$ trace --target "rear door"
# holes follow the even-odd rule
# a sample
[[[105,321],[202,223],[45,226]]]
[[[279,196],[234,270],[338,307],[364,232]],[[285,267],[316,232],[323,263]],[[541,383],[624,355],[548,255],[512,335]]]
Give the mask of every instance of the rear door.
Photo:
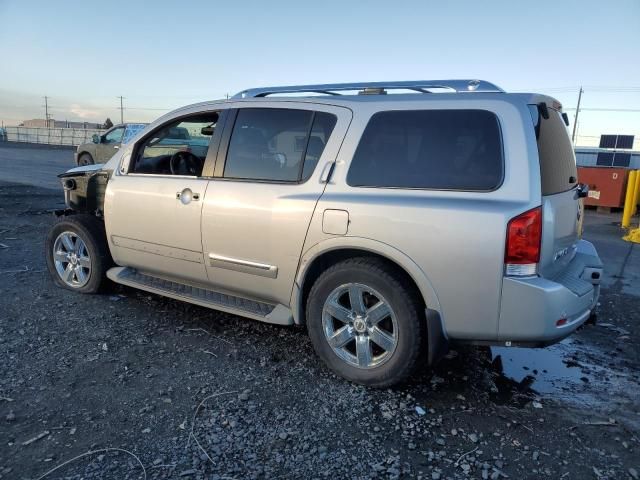
[[[552,277],[567,266],[575,254],[575,246],[580,236],[583,212],[582,202],[578,195],[577,182],[577,170],[575,156],[566,125],[562,116],[561,107],[557,102],[548,102],[541,105],[531,105],[530,109],[536,134],[539,157],[541,180],[543,219],[543,233],[539,271],[544,277]]]
[[[216,171],[207,189],[202,212],[202,243],[209,282],[219,288],[261,300],[289,305],[295,274],[311,218],[324,186],[321,175],[334,162],[351,119],[351,111],[345,108],[319,104],[288,102],[262,102],[253,104],[239,103],[229,114],[216,162]]]

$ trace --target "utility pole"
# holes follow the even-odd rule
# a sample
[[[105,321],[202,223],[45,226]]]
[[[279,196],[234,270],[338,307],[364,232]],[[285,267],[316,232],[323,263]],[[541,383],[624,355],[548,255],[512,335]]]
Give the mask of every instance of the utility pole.
[[[49,120],[48,105],[48,96],[44,96],[45,105],[44,103],[45,111],[45,119],[46,127],[49,128],[50,124]]]
[[[124,123],[123,114],[123,109],[124,111],[123,105],[123,101],[124,97],[122,96],[118,96],[120,97],[115,97],[120,99],[120,106],[121,118],[121,122],[119,123]]]
[[[577,105],[572,134],[572,142],[575,147],[575,138],[576,130],[578,122],[578,117],[580,110],[581,97],[583,92],[583,89],[581,85],[579,92],[579,95]]]

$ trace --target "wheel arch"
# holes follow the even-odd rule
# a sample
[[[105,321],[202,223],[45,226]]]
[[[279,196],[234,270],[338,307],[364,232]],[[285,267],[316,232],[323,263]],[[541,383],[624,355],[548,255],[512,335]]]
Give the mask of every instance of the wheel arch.
[[[380,258],[394,268],[407,279],[419,294],[425,307],[441,314],[441,307],[435,291],[425,272],[409,257],[399,250],[385,243],[363,237],[338,237],[323,241],[309,248],[303,255],[300,261],[292,294],[291,305],[295,322],[299,324],[305,324],[305,309],[307,296],[314,282],[325,269],[342,260],[358,255],[362,255]]]
[[[78,165],[79,165],[79,161],[81,156],[87,154],[91,157],[95,165],[96,160],[96,156],[95,153],[85,148],[77,152],[76,157]]]

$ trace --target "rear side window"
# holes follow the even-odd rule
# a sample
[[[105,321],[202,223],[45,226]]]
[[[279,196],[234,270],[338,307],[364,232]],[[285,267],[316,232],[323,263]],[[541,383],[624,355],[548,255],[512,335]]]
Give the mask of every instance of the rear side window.
[[[309,178],[322,153],[336,123],[336,116],[326,113],[292,109],[248,108],[239,110],[231,136],[224,171],[224,178],[285,182],[302,182]]]
[[[540,114],[539,108],[531,104],[530,109],[536,134],[540,166],[542,195],[550,195],[563,192],[574,188],[577,182],[577,169],[574,151],[564,122],[560,112],[551,108],[545,108],[548,119]]]
[[[347,176],[347,183],[352,186],[483,191],[493,190],[501,184],[503,176],[503,157],[499,124],[496,115],[486,110],[423,110],[419,111],[392,111],[376,113],[370,120],[359,143]]]

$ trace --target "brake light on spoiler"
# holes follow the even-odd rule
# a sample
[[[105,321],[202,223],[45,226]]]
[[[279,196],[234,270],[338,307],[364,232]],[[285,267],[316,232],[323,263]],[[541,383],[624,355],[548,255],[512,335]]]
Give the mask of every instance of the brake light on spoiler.
[[[536,207],[517,216],[509,221],[507,228],[505,251],[505,274],[509,276],[530,276],[537,274],[537,265],[540,259],[541,242],[542,234],[542,207]]]

